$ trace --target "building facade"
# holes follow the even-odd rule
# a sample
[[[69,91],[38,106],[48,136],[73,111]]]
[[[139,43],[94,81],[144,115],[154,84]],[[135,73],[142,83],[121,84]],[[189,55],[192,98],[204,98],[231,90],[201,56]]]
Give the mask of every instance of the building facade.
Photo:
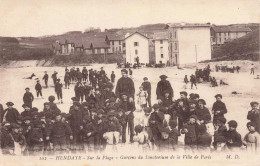
[[[155,33],[153,37],[153,39],[155,50],[155,63],[158,64],[162,63],[167,64],[169,61],[169,50],[168,46],[169,48],[168,39],[168,32],[158,32],[160,33]]]
[[[108,50],[108,53],[123,53],[123,46],[124,36],[115,34],[110,34],[106,35],[106,36],[105,40],[110,47]]]
[[[210,25],[208,24],[173,24],[171,25],[170,25],[168,30],[169,46],[169,61],[170,65],[175,65],[194,64],[198,63],[198,62],[211,59],[211,52],[210,31]]]
[[[139,33],[140,32],[136,32],[132,34],[125,38],[124,43],[125,41],[125,52],[126,50],[125,58],[125,62],[133,64],[136,63],[137,56],[139,58],[139,62],[144,64],[149,63],[149,38],[143,34]]]

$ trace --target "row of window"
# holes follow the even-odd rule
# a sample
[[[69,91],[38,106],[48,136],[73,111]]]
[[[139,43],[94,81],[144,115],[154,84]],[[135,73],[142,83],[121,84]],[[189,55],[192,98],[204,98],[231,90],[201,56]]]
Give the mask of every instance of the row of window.
[[[111,41],[112,45],[114,45],[114,41]],[[121,41],[119,41],[119,45],[121,45]]]

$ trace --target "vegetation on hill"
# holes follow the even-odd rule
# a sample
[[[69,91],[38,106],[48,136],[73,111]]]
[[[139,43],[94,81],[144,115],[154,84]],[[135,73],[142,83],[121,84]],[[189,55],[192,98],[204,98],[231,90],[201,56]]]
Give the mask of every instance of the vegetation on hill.
[[[251,60],[256,61],[260,60],[259,39],[259,28],[255,30],[240,38],[233,40],[222,45],[218,48],[215,49],[212,53],[212,55],[213,61],[220,60]]]

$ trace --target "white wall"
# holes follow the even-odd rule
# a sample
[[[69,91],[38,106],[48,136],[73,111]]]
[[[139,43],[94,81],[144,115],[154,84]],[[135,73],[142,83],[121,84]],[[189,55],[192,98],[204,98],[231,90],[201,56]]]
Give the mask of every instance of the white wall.
[[[126,48],[126,62],[128,62],[133,64],[135,63],[135,59],[138,55],[139,59],[139,62],[142,63],[149,63],[149,50],[148,39],[136,33],[136,34],[133,35],[125,40]],[[134,42],[138,42],[139,45],[138,46],[134,46]],[[135,51],[136,50],[138,50],[138,54],[136,56]]]
[[[195,46],[196,44],[197,52],[197,62],[198,62],[211,59],[211,52],[210,33],[210,29],[208,28],[198,28],[190,29],[192,28],[186,29],[187,28],[183,29],[178,29],[178,34],[179,54],[179,64],[197,63],[196,62],[196,57]]]
[[[160,43],[160,40],[155,40],[155,57],[156,63],[160,63],[161,60],[163,64],[164,63],[166,64],[169,59],[169,52],[168,47],[169,43],[168,45],[168,40],[163,40],[163,44]],[[162,51],[163,53],[163,58],[161,58],[161,47],[163,47]]]

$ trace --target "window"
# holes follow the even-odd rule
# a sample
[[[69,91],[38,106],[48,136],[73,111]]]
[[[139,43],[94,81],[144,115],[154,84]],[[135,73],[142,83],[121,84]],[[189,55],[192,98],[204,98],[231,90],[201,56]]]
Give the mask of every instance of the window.
[[[139,45],[138,42],[134,42],[134,46],[138,46]]]
[[[123,47],[125,47],[125,43],[123,43]]]
[[[221,42],[221,38],[219,38],[220,43]]]
[[[112,49],[112,52],[114,52],[114,46]]]
[[[163,54],[163,47],[160,47],[160,53]]]
[[[135,50],[135,54],[138,55],[138,50]]]
[[[175,43],[175,50],[177,50],[177,43]]]
[[[170,39],[172,39],[172,33],[170,33]]]
[[[177,37],[177,32],[175,32],[175,40]]]
[[[121,52],[121,47],[119,47],[119,52]]]
[[[163,40],[160,40],[160,44],[163,44]]]
[[[164,54],[161,54],[161,58],[164,58],[163,55]]]
[[[119,45],[121,45],[121,41],[119,41]]]
[[[114,41],[112,41],[112,45],[114,45]]]

